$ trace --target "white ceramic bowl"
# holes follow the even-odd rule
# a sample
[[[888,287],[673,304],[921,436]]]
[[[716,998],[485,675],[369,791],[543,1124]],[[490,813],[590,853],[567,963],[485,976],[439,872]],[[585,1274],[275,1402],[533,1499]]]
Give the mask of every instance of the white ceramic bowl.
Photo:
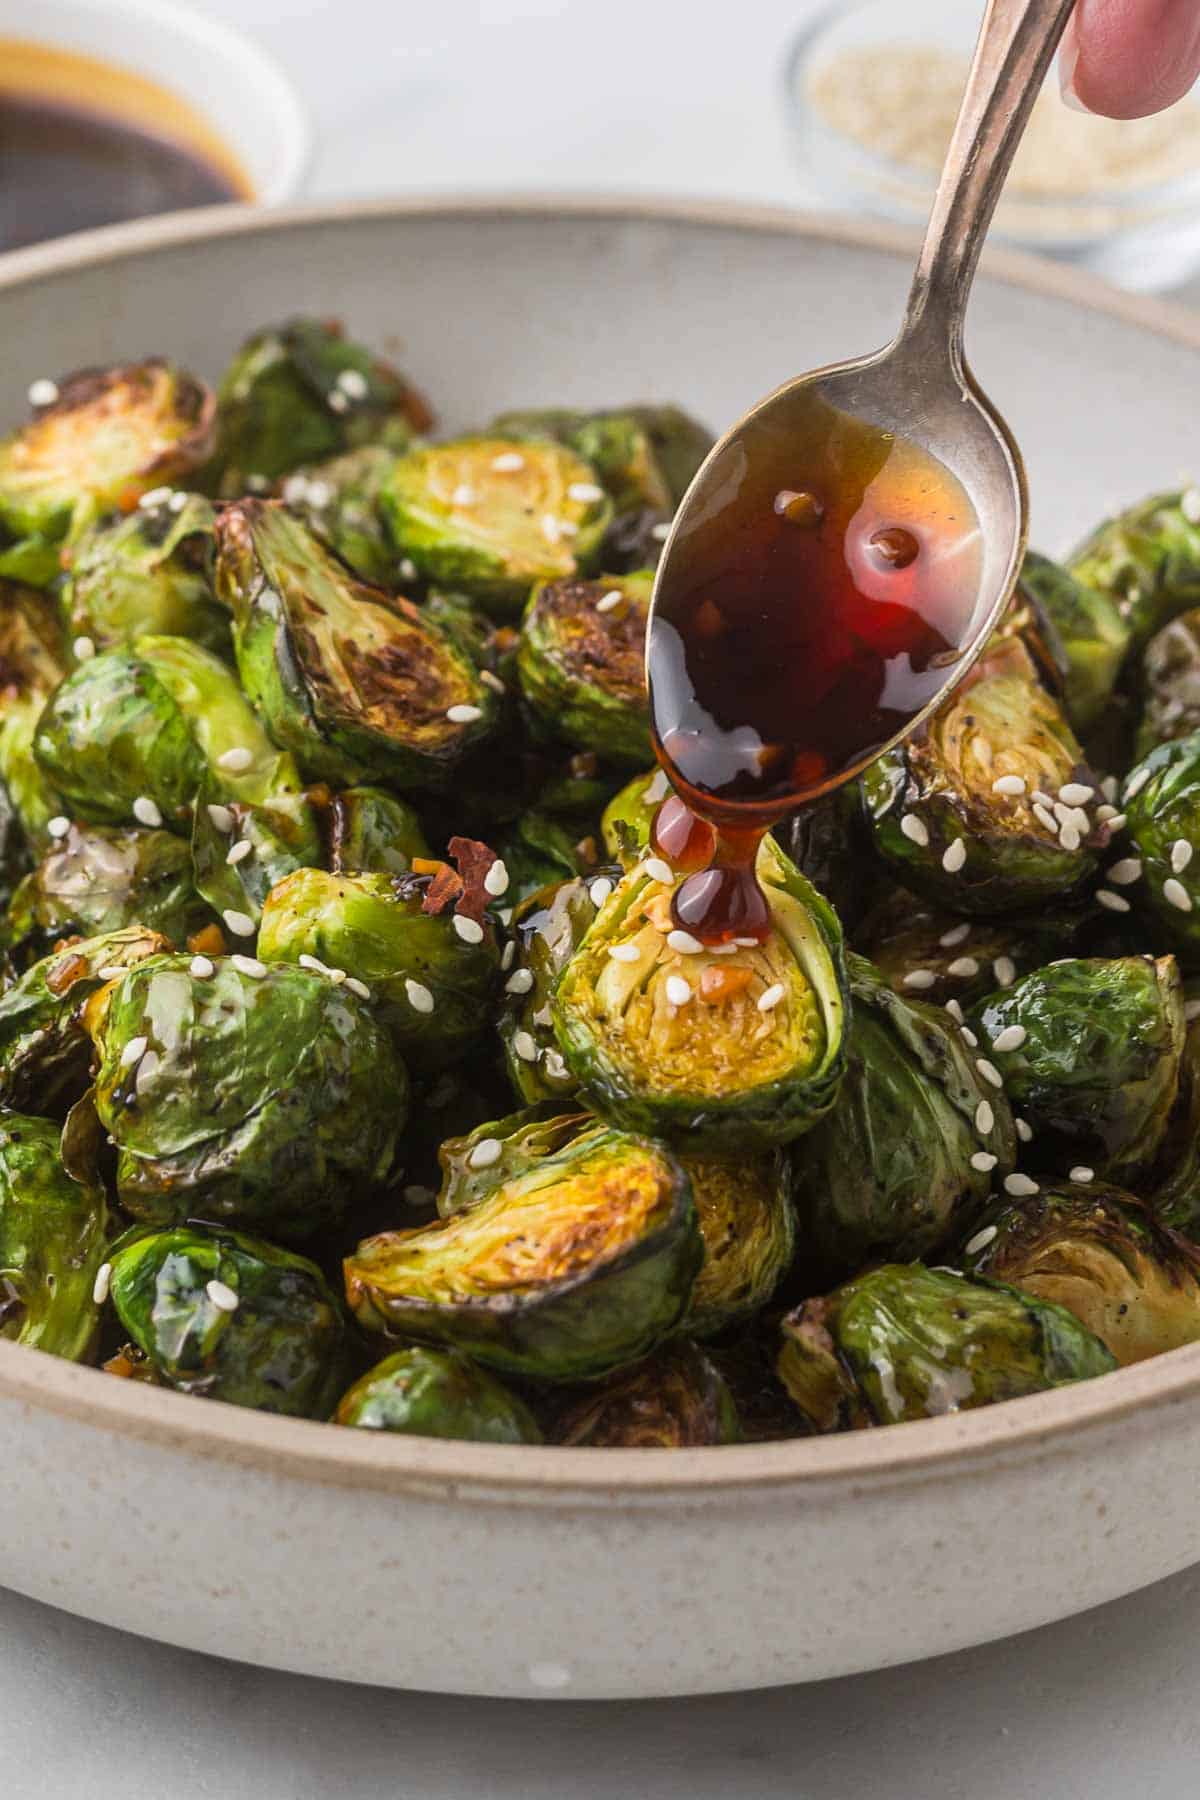
[[[175,1643],[315,1674],[471,1694],[647,1697],[766,1685],[855,1671],[981,1642],[1111,1599],[1200,1559],[1200,1345],[1082,1385],[972,1413],[839,1438],[684,1452],[504,1448],[377,1435],[278,1419],[141,1387],[0,1341],[0,1582],[75,1611]],[[488,201],[305,209],[270,218],[223,209],[107,231],[20,253],[0,265],[0,418],[18,415],[30,377],[162,348],[212,375],[248,327],[297,310],[340,311],[355,331],[391,348],[434,398],[450,428],[481,421],[505,404],[679,398],[718,426],[792,371],[881,344],[896,323],[913,245],[892,229],[698,206]],[[1157,304],[1117,295],[1062,270],[1008,256],[986,269],[971,322],[979,373],[1028,450],[1038,541],[1061,549],[1112,503],[1174,480],[1195,449],[1194,407],[1200,322]]]

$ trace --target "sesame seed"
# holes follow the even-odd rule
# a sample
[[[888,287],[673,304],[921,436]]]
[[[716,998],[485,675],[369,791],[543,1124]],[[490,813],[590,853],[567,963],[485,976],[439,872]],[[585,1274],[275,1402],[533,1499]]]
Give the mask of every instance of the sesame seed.
[[[458,724],[467,724],[479,721],[483,716],[483,711],[479,706],[471,704],[457,704],[447,708],[445,717],[451,722]]]
[[[346,395],[336,388],[327,393],[326,398],[329,409],[339,414],[345,414],[349,409],[349,401]]]
[[[1058,822],[1045,804],[1039,801],[1034,804],[1033,810],[1036,817],[1043,826],[1053,834],[1057,834],[1058,828]]]
[[[223,920],[230,931],[236,936],[249,937],[254,935],[256,928],[255,921],[247,914],[235,909],[225,909],[222,914]]]
[[[534,1038],[528,1031],[517,1031],[512,1040],[514,1053],[520,1060],[532,1063],[538,1061],[538,1047]]]
[[[511,924],[513,915],[514,908],[511,906],[497,909],[497,916],[501,924],[507,927]]]
[[[1080,848],[1081,841],[1079,830],[1072,824],[1066,823],[1061,826],[1060,841],[1062,848],[1072,853]]]
[[[613,889],[613,882],[608,877],[599,877],[589,885],[589,897],[593,905],[598,908],[602,907],[611,896]]]
[[[160,809],[153,799],[144,795],[140,795],[133,801],[132,810],[136,820],[147,827],[156,828],[162,825],[162,814]]]
[[[138,501],[139,510],[151,510],[172,499],[174,490],[169,486],[159,486],[143,494]]]
[[[1036,1195],[1039,1191],[1038,1184],[1022,1173],[1014,1173],[1005,1178],[1004,1185],[1006,1192],[1013,1197],[1030,1197]]]
[[[430,1204],[435,1198],[433,1191],[426,1187],[419,1184],[409,1184],[404,1187],[402,1191],[403,1198],[406,1203],[413,1206],[424,1206]]]
[[[223,833],[231,833],[235,827],[236,819],[232,811],[226,806],[219,804],[213,803],[206,806],[207,814],[215,829]]]
[[[703,953],[704,946],[691,934],[684,930],[674,929],[667,934],[667,945],[677,953],[687,955]]]
[[[1028,1143],[1032,1141],[1034,1133],[1031,1126],[1023,1118],[1015,1117],[1014,1122],[1017,1135],[1021,1142]]]
[[[953,977],[961,979],[972,979],[979,973],[979,964],[977,960],[971,957],[962,957],[954,960],[948,965],[947,972]]]
[[[561,535],[560,521],[553,514],[546,514],[541,517],[540,528],[543,536],[550,544],[557,544]]]
[[[670,783],[664,771],[659,769],[655,773],[645,790],[643,797],[645,804],[656,804],[665,798],[670,790]]]
[[[1033,789],[1031,796],[1034,801],[1051,809],[1054,803],[1052,796],[1040,789]]]
[[[451,503],[454,507],[467,508],[475,504],[477,499],[477,493],[471,485],[466,483],[460,483],[454,489],[451,496]]]
[[[1000,795],[1016,797],[1026,794],[1026,781],[1019,775],[1007,775],[996,779],[992,784],[992,791]]]
[[[507,690],[503,681],[490,670],[482,670],[479,676],[480,682],[496,693],[502,695],[506,694]]]
[[[239,1303],[239,1297],[225,1282],[214,1278],[207,1282],[205,1291],[211,1303],[221,1311],[231,1313],[237,1310]]]
[[[988,1173],[996,1166],[998,1159],[997,1155],[987,1152],[975,1152],[970,1159],[971,1166],[978,1171]]]
[[[1082,837],[1086,837],[1092,829],[1091,821],[1086,811],[1079,807],[1075,807],[1070,810],[1070,815],[1067,822],[1074,826],[1080,833]]]
[[[636,944],[630,943],[619,943],[608,946],[608,953],[611,959],[623,963],[630,964],[638,962],[641,954]]]
[[[347,989],[365,1001],[369,1001],[371,997],[371,990],[366,984],[356,977],[347,974],[345,984]]]
[[[1127,857],[1111,865],[1107,872],[1107,880],[1114,885],[1121,886],[1129,885],[1140,879],[1143,865],[1141,859],[1136,857]]]
[[[521,453],[514,451],[508,451],[497,454],[492,460],[491,467],[494,471],[503,473],[520,471],[525,465],[525,458]]]
[[[233,746],[217,757],[216,766],[223,771],[231,773],[242,773],[250,768],[254,760],[253,752],[245,746]]]
[[[305,952],[298,956],[298,965],[306,970],[326,976],[329,972],[327,967],[321,960],[309,953]]]
[[[417,566],[411,558],[405,557],[399,562],[398,571],[401,579],[405,581],[412,581],[416,579],[418,574]]]
[[[85,634],[74,638],[72,649],[75,659],[79,662],[86,662],[96,655],[96,649],[93,639]]]
[[[1126,804],[1140,793],[1150,779],[1151,771],[1147,768],[1141,768],[1132,775],[1126,785],[1123,798]]]
[[[547,1049],[544,1054],[543,1065],[544,1073],[557,1080],[563,1080],[568,1078],[569,1072],[564,1058],[557,1050]]]
[[[743,936],[733,938],[733,948],[743,948],[756,949],[761,947],[762,940],[754,937]]]
[[[975,1065],[980,1075],[993,1086],[999,1088],[1003,1087],[1003,1079],[999,1071],[993,1063],[984,1058],[978,1058]]]
[[[468,1167],[478,1170],[490,1167],[499,1161],[503,1151],[502,1141],[494,1137],[481,1139],[471,1150],[466,1159]]]
[[[516,954],[516,943],[510,940],[504,946],[501,956],[501,971],[506,972],[512,967]]]
[[[589,504],[601,501],[604,497],[604,489],[593,482],[576,482],[569,485],[567,489],[568,498],[584,504]]]
[[[1127,815],[1123,812],[1112,815],[1106,822],[1109,828],[1110,834],[1114,834],[1125,828],[1127,821]]]
[[[101,967],[97,972],[98,978],[103,981],[121,980],[128,971],[122,964],[109,964]]]
[[[992,965],[994,977],[999,986],[1007,988],[1012,985],[1016,977],[1016,965],[1010,957],[1002,955],[994,960]]]
[[[618,590],[611,590],[602,596],[596,603],[595,610],[601,614],[606,614],[611,612],[621,605],[625,598],[622,592]]]
[[[1085,784],[1072,782],[1062,786],[1059,791],[1059,798],[1070,806],[1082,806],[1094,797],[1095,789],[1091,786]]]
[[[411,978],[406,978],[404,983],[407,999],[415,1011],[425,1014],[431,1014],[435,1007],[434,996],[427,986]]]
[[[972,1030],[964,1024],[961,1028],[961,1034],[964,1042],[971,1048],[976,1048],[978,1044],[978,1039]]]
[[[967,1255],[975,1255],[992,1243],[998,1235],[998,1229],[994,1224],[984,1228],[975,1234],[966,1244],[964,1248]]]
[[[258,959],[238,953],[233,953],[230,957],[230,962],[238,972],[251,979],[258,980],[265,978],[268,972],[267,965]]]
[[[645,872],[655,882],[664,885],[670,884],[674,878],[673,872],[669,864],[663,858],[652,856],[645,859],[642,866]]]
[[[1176,839],[1173,844],[1171,850],[1171,866],[1174,874],[1181,874],[1186,870],[1192,860],[1193,852],[1193,847],[1186,839]]]
[[[1004,1027],[992,1040],[992,1047],[994,1051],[1002,1054],[1017,1051],[1025,1043],[1027,1036],[1026,1028],[1017,1024]]]
[[[1187,890],[1180,881],[1172,877],[1163,882],[1162,895],[1171,906],[1184,913],[1189,913],[1192,909],[1192,903],[1191,898]]]
[[[68,835],[71,827],[69,819],[62,815],[56,815],[49,820],[46,828],[48,833],[52,838],[59,839]]]
[[[994,1112],[990,1103],[986,1100],[982,1100],[978,1104],[975,1115],[975,1127],[982,1136],[990,1133],[994,1126]]]
[[[688,982],[680,976],[671,975],[665,983],[667,999],[672,1006],[679,1007],[686,1005],[692,999],[692,990]]]
[[[669,537],[672,527],[670,523],[663,522],[655,524],[651,529],[650,536],[658,541],[663,542]]]
[[[936,984],[937,978],[936,974],[932,971],[924,969],[918,969],[907,972],[903,979],[904,987],[915,990],[928,990]]]
[[[969,934],[971,928],[969,922],[963,922],[942,934],[939,939],[939,945],[943,948],[951,948],[963,943]]]
[[[514,970],[505,984],[505,992],[511,995],[522,995],[531,991],[534,986],[534,977],[531,970],[524,968]]]
[[[237,841],[229,850],[226,857],[226,865],[235,866],[252,854],[254,847],[251,840],[243,838]]]
[[[454,931],[463,942],[470,945],[476,945],[483,941],[484,935],[484,930],[481,924],[465,915],[457,913],[453,915],[452,924]]]
[[[498,859],[491,864],[483,878],[483,885],[486,892],[494,897],[500,897],[506,892],[510,884],[510,880],[506,865],[503,860]]]
[[[319,480],[310,480],[307,484],[307,500],[312,507],[320,509],[328,505],[334,497],[334,490],[330,484]]]
[[[190,959],[189,970],[191,976],[197,979],[207,979],[215,973],[215,965],[211,959],[202,954],[197,954]]]
[[[92,1293],[93,1302],[98,1306],[103,1305],[109,1296],[112,1272],[112,1263],[106,1261],[100,1265],[95,1276]]]
[[[784,984],[777,982],[768,987],[760,997],[757,1003],[757,1008],[760,1012],[764,1013],[774,1010],[784,998],[786,991]]]
[[[912,842],[922,848],[927,847],[929,843],[929,833],[924,821],[914,814],[905,814],[900,821],[901,832]]]
[[[352,400],[361,400],[366,398],[369,391],[367,379],[361,371],[353,368],[348,368],[339,372],[336,378],[338,388]]]
[[[54,405],[59,398],[59,388],[51,378],[38,378],[31,382],[27,391],[28,402],[33,407],[40,408]]]
[[[1119,790],[1119,783],[1116,776],[1108,775],[1100,782],[1100,791],[1108,803],[1114,801]]]
[[[964,1016],[962,1008],[959,1002],[954,998],[945,1003],[945,1009],[956,1022],[961,1026],[964,1022]]]
[[[148,1038],[144,1035],[138,1035],[128,1040],[121,1052],[119,1059],[119,1066],[123,1069],[129,1068],[145,1054],[148,1046]]]
[[[1079,1165],[1072,1168],[1069,1173],[1069,1179],[1074,1183],[1087,1184],[1094,1180],[1094,1169],[1084,1165]]]
[[[1200,524],[1200,488],[1192,486],[1183,493],[1181,500],[1181,511],[1185,520],[1192,525]]]
[[[945,851],[942,858],[942,866],[946,872],[955,873],[962,869],[965,863],[967,854],[965,840],[958,838],[951,843]]]
[[[1095,816],[1098,824],[1110,824],[1113,819],[1118,816],[1116,806],[1107,802],[1097,807]]]
[[[1096,898],[1098,903],[1107,910],[1117,913],[1128,913],[1131,909],[1129,900],[1107,888],[1101,888],[1096,891]]]

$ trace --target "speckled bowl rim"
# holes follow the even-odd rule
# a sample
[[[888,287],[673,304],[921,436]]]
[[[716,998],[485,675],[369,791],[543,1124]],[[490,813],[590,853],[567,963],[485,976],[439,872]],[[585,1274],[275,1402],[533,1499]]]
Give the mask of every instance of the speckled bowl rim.
[[[316,1422],[286,1419],[126,1382],[8,1341],[0,1341],[0,1398],[176,1452],[292,1479],[434,1498],[469,1495],[481,1504],[633,1505],[659,1497],[695,1503],[794,1487],[816,1498],[824,1486],[911,1484],[967,1473],[992,1461],[1070,1453],[1072,1441],[1088,1431],[1137,1414],[1161,1427],[1170,1408],[1200,1401],[1200,1343],[1084,1383],[962,1414],[841,1436],[670,1452],[493,1446],[345,1430]],[[36,286],[39,280],[188,245],[379,220],[497,218],[675,224],[807,238],[908,258],[915,252],[915,235],[902,227],[828,214],[665,197],[480,194],[291,205],[275,209],[225,205],[112,227],[0,256],[0,291]],[[1171,303],[1109,289],[1095,277],[1009,249],[984,257],[991,279],[1116,318],[1200,352],[1200,317]]]

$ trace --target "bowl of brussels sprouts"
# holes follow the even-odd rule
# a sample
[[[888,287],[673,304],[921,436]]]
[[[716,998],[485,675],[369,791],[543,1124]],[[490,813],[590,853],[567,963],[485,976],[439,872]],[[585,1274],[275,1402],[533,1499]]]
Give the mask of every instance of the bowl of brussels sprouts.
[[[706,950],[670,923],[677,868],[650,839],[668,784],[654,768],[641,668],[655,558],[711,432],[794,363],[830,360],[891,318],[910,246],[890,229],[698,206],[488,200],[195,215],[68,240],[1,265],[0,555],[0,1580],[81,1613],[221,1654],[343,1678],[462,1692],[588,1696],[690,1693],[827,1676],[983,1641],[1114,1597],[1200,1558],[1191,1494],[1200,1468],[1200,695],[1200,489],[1181,479],[1200,330],[1192,320],[1011,257],[994,261],[981,291],[978,358],[1030,452],[1038,543],[994,640],[938,714],[837,798],[784,822],[759,851],[767,935]]]

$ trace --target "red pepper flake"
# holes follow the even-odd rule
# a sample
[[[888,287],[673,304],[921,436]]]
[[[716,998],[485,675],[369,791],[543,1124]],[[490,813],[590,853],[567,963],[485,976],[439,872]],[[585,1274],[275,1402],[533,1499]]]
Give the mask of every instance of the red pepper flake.
[[[456,836],[449,840],[448,852],[458,871],[444,863],[439,864],[422,901],[422,911],[427,914],[441,914],[452,906],[456,913],[482,924],[492,899],[484,885],[484,879],[497,858],[489,846],[479,841]],[[414,872],[421,872],[414,860]]]
[[[77,982],[90,974],[90,968],[86,958],[77,954],[72,954],[53,966],[47,973],[45,979],[47,988],[56,996],[62,996]]]

